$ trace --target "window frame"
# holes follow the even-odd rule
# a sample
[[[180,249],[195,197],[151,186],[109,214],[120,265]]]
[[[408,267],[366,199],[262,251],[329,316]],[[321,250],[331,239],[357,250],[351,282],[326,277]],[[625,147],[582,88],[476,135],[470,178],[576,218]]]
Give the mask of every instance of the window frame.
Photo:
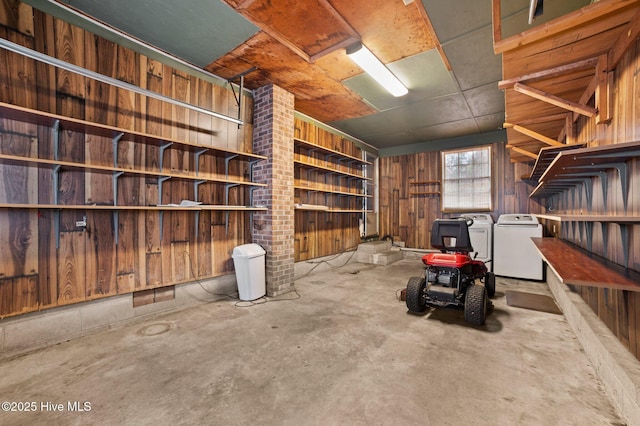
[[[493,160],[493,145],[477,145],[463,148],[441,151],[441,211],[444,213],[451,213],[458,212],[462,213],[467,212],[488,212],[493,211],[494,201],[494,183]],[[446,155],[456,153],[477,151],[481,150],[488,150],[489,176],[489,183],[490,187],[489,192],[489,207],[483,207],[473,206],[468,208],[456,207],[447,207],[445,198],[447,179],[445,179],[446,173],[446,163],[445,161]],[[448,182],[459,181],[462,179],[449,179]]]

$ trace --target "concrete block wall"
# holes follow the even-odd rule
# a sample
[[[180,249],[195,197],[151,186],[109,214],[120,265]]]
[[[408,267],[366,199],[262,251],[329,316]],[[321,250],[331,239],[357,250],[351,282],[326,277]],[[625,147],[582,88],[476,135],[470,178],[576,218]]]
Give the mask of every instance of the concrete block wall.
[[[256,189],[254,193],[254,204],[267,207],[268,211],[254,213],[252,235],[253,242],[262,246],[266,250],[265,265],[265,276],[267,295],[274,296],[291,291],[294,287],[294,158],[294,95],[275,85],[266,85],[254,91],[254,115],[253,150],[255,154],[263,155],[269,158],[258,163],[254,168],[253,181],[268,185]]]
[[[133,302],[133,293],[106,298],[84,303],[49,309],[0,320],[0,359],[14,356],[98,332],[129,324],[144,319],[150,315],[181,309],[198,304],[230,299],[221,295],[237,296],[237,285],[235,275],[226,275],[202,281],[175,285],[175,297],[171,299],[136,307]]]
[[[546,273],[548,285],[565,317],[576,335],[611,399],[621,415],[625,418],[629,425],[640,425],[640,363],[606,326],[580,296],[572,291],[560,281],[551,268],[547,267]]]

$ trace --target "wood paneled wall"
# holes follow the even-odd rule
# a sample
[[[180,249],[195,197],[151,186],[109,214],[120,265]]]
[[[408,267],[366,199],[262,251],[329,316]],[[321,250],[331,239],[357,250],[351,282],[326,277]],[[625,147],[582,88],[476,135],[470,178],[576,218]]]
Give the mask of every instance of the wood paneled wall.
[[[359,229],[359,219],[363,217],[361,213],[336,213],[295,210],[295,236],[294,245],[295,261],[302,261],[339,253],[356,248],[360,242]],[[363,152],[355,143],[310,122],[295,118],[295,137],[360,159]],[[356,186],[362,184],[358,179],[348,180],[322,170],[295,169],[295,184],[301,186],[310,185],[338,191],[357,191]],[[331,208],[352,209],[362,209],[361,201],[355,197],[348,197],[303,190],[295,190],[295,203],[327,205]],[[334,162],[327,162],[323,155],[315,154],[304,148],[296,148],[294,159],[302,159],[323,166],[333,167]],[[339,168],[348,173],[348,167],[345,162]]]
[[[640,140],[640,82],[638,78],[640,71],[640,38],[627,53],[614,72],[612,92],[612,121],[608,124],[596,124],[595,119],[581,118],[576,123],[578,141],[585,142],[590,146],[601,146]],[[635,356],[640,360],[640,293],[618,290],[588,287],[576,287],[575,289],[608,327]],[[625,213],[620,178],[616,170],[610,170],[607,174],[607,200],[605,204],[601,185],[602,181],[598,178],[593,179],[593,190],[592,213],[597,214],[615,216],[640,216],[640,162],[637,158],[627,162],[629,187],[628,196],[628,205]],[[593,223],[592,252],[620,265],[625,265],[621,225],[614,223]],[[585,189],[580,187],[550,201],[557,205],[557,214],[586,214],[587,210]],[[640,271],[640,224],[626,224],[628,235],[628,267],[636,271]],[[585,237],[585,223],[563,223],[563,237],[577,245],[587,249],[587,241]]]
[[[430,247],[430,234],[433,221],[438,218],[455,216],[455,214],[442,214],[439,195],[409,195],[412,190],[410,182],[441,181],[441,151],[433,151],[401,156],[385,157],[380,159],[380,236],[391,235],[395,241],[403,241],[407,247],[425,249]],[[529,193],[535,188],[520,177],[530,175],[532,166],[524,163],[511,163],[503,141],[496,141],[492,146],[492,167],[494,191],[493,198],[494,209],[489,212],[495,221],[503,213],[543,213],[543,206],[536,200],[529,199]],[[441,189],[435,184],[432,188]]]
[[[0,317],[98,298],[231,273],[233,269],[231,254],[233,247],[250,241],[248,214],[231,212],[227,220],[225,212],[202,211],[198,217],[197,236],[194,212],[169,212],[120,210],[117,223],[119,239],[116,245],[112,211],[61,210],[58,248],[56,242],[54,210],[2,208],[0,216]],[[251,121],[240,128],[235,124],[104,84],[0,49],[0,101],[51,113],[171,138],[251,153],[252,127]],[[1,0],[0,5],[0,37],[76,65],[176,99],[233,117],[237,116],[237,104],[230,90],[172,68],[56,19],[17,1]],[[135,205],[158,204],[158,178],[121,177],[114,195],[111,174],[72,170],[60,172],[59,204],[108,204]],[[2,163],[0,167],[0,201],[6,203],[53,204],[51,167],[27,167]],[[51,128],[13,121],[0,116],[0,152],[53,159]],[[113,166],[113,147],[111,139],[66,130],[60,134],[59,150],[60,160]],[[118,145],[118,167],[158,171],[158,146],[126,141],[126,135]],[[172,146],[165,154],[163,169],[183,173],[194,173],[193,152]],[[183,199],[195,199],[193,182],[169,180],[163,184],[162,203],[178,203]],[[224,185],[201,185],[197,198],[206,204],[222,204]],[[224,177],[224,159],[205,154],[201,160],[200,169]],[[246,204],[249,189],[237,187],[230,189],[229,204]],[[248,169],[246,162],[231,161],[230,178],[247,179]],[[252,118],[252,100],[243,101],[245,121]],[[76,221],[86,217],[87,228],[76,227]]]

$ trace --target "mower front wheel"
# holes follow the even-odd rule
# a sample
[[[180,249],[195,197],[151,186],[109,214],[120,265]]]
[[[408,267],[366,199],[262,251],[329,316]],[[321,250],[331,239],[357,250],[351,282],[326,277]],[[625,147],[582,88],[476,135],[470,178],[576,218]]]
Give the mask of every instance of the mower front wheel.
[[[466,321],[474,325],[480,326],[484,324],[486,318],[488,303],[487,291],[485,287],[477,284],[473,284],[467,288],[466,292],[464,310],[464,316]]]
[[[487,291],[487,294],[489,298],[493,298],[495,295],[496,288],[495,279],[495,274],[491,272],[487,272],[484,277],[484,285]]]
[[[426,285],[426,281],[425,277],[411,277],[407,285],[406,292],[406,305],[408,309],[411,313],[423,313],[426,309],[426,303],[423,296]]]

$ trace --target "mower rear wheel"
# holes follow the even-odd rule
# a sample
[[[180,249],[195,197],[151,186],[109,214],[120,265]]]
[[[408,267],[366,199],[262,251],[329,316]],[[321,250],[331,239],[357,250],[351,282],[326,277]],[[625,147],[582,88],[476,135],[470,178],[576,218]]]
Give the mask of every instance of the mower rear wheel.
[[[426,281],[425,277],[411,277],[407,285],[406,292],[406,305],[409,311],[413,313],[423,313],[426,309],[426,303],[423,296],[426,285]]]
[[[464,316],[466,321],[474,325],[483,325],[485,322],[488,304],[487,290],[483,285],[473,284],[467,288],[466,292],[464,310]]]
[[[487,272],[485,275],[484,280],[484,285],[487,291],[487,294],[489,298],[493,298],[495,295],[496,286],[495,281],[495,274],[491,272]]]

